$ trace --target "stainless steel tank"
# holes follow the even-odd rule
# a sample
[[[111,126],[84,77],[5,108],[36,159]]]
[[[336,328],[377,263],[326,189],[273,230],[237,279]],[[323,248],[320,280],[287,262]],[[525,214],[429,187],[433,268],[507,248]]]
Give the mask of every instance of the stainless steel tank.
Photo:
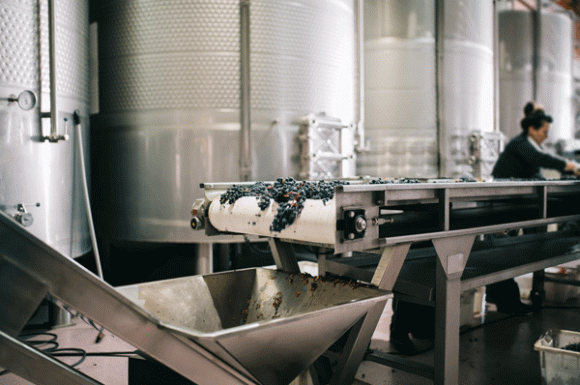
[[[99,165],[94,176],[101,192],[98,207],[100,222],[111,239],[145,242],[204,242],[205,238],[192,232],[189,224],[192,201],[204,195],[199,186],[203,182],[240,180],[241,87],[240,82],[240,0],[212,0],[201,2],[182,2],[151,0],[106,1],[98,7],[100,86],[100,114],[93,119],[94,139],[94,157]],[[310,113],[323,112],[349,125],[354,121],[356,92],[354,0],[294,1],[262,1],[250,1],[250,100],[252,152],[251,174],[254,180],[272,180],[279,177],[298,176],[300,163],[298,133],[301,118]],[[355,174],[353,163],[349,174]]]
[[[89,230],[83,195],[77,140],[71,117],[75,110],[80,114],[87,151],[89,105],[88,42],[88,2],[76,0],[53,0],[52,4],[46,0],[0,0],[0,23],[2,30],[0,43],[0,209],[18,220],[33,234],[67,256],[77,257],[90,251]],[[29,98],[23,104],[16,100],[23,91],[30,91]],[[60,141],[65,135],[69,139]],[[46,117],[49,112],[54,118]]]
[[[440,154],[440,177],[475,177],[470,159],[471,138],[473,133],[491,133],[494,129],[494,27],[494,2],[474,0],[457,1],[445,1],[444,16],[444,45],[442,65],[440,104],[439,116],[440,120],[439,148]]]
[[[539,57],[537,76],[537,92],[536,101],[544,106],[547,112],[554,117],[546,144],[553,144],[559,140],[570,140],[574,138],[572,56],[572,22],[569,15],[542,11],[540,24]],[[500,129],[509,139],[521,133],[520,121],[523,117],[523,106],[533,98],[534,58],[534,15],[531,11],[517,10],[504,10],[499,13],[499,26],[500,114]]]
[[[365,86],[365,133],[371,144],[370,151],[358,157],[358,173],[362,175],[375,175],[388,178],[411,177],[436,177],[438,173],[438,159],[436,114],[435,31],[434,2],[427,0],[415,0],[407,2],[395,1],[372,0],[365,2],[364,82]]]
[[[469,176],[472,167],[468,164],[469,135],[475,131],[493,131],[493,6],[492,2],[466,1],[458,3],[445,1],[443,6],[445,11],[442,79],[439,98],[443,108],[438,112],[437,90],[435,2],[427,0],[400,1],[388,0],[371,0],[365,2],[365,130],[371,142],[371,152],[359,156],[358,173],[388,177],[417,177],[421,178]],[[437,123],[438,113],[440,121],[438,130]]]

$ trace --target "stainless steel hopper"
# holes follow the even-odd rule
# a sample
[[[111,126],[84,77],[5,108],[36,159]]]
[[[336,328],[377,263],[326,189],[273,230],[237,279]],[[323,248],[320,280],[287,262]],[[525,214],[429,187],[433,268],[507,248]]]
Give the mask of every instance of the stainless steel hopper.
[[[265,269],[254,269],[191,277],[124,287],[119,289],[113,288],[72,260],[53,249],[29,233],[10,217],[0,211],[0,324],[0,366],[38,384],[98,384],[91,379],[15,339],[46,294],[83,314],[146,354],[197,384],[287,384],[305,369],[347,330],[351,329],[337,366],[334,383],[346,384],[360,362],[388,296],[387,292],[364,287],[355,287],[343,282],[311,278]]]
[[[386,301],[386,292],[336,279],[293,274],[267,269],[259,268],[200,276],[196,276],[141,284],[118,288],[120,292],[160,320],[161,324],[192,339],[232,366],[245,369],[262,384],[281,385],[289,383],[311,364],[371,309],[378,304],[382,310]]]

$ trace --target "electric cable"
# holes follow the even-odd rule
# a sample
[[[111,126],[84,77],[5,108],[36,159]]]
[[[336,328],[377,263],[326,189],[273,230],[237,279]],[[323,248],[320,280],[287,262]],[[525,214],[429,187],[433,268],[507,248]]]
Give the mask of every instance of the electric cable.
[[[91,319],[87,318],[82,314],[73,310],[69,306],[65,304],[61,304],[60,307],[71,314],[72,318],[78,318],[92,327],[99,332],[95,341],[95,343],[99,343],[104,337],[105,336],[104,331],[104,327],[100,327],[95,324]]]
[[[139,350],[131,351],[95,352],[90,353],[81,348],[59,348],[59,345],[57,341],[58,337],[56,334],[46,331],[40,331],[36,332],[28,332],[22,333],[17,337],[28,345],[36,347],[39,351],[52,357],[80,357],[79,360],[71,364],[63,363],[71,368],[77,366],[86,360],[87,357],[106,357],[129,358],[139,353]],[[0,376],[10,373],[10,370],[0,371]],[[31,339],[37,337],[43,337],[45,336],[50,337],[47,339]],[[49,347],[39,348],[45,345],[49,345]]]

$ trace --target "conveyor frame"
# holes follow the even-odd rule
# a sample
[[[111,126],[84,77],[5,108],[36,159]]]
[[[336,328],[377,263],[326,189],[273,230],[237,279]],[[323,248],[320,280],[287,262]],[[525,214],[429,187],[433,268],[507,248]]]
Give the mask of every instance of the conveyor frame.
[[[493,271],[484,276],[461,281],[476,238],[488,234],[500,233],[515,229],[541,227],[580,220],[580,180],[543,180],[545,181],[444,182],[371,184],[357,183],[335,187],[334,201],[336,213],[334,245],[322,244],[317,246],[334,248],[335,257],[318,255],[319,274],[331,273],[370,282],[385,290],[393,290],[412,244],[424,242],[432,243],[437,254],[435,272],[435,359],[433,368],[398,359],[388,360],[375,356],[370,359],[431,377],[437,385],[457,385],[459,378],[459,337],[460,293],[465,290],[566,262],[580,259],[580,252],[577,250],[514,266],[504,270]],[[388,235],[388,227],[405,207],[418,208],[427,219],[435,218],[437,226],[426,231],[415,230],[409,225],[405,234]],[[275,234],[270,243],[279,269],[295,269],[295,257],[291,251],[291,243],[305,243],[300,239],[277,238]],[[349,252],[370,250],[381,254],[376,268],[372,273],[348,263]],[[366,226],[363,236],[349,237],[344,230],[344,223],[354,209],[365,214]],[[481,207],[491,212],[491,216],[465,220],[464,214]],[[550,235],[550,239],[567,238],[573,244],[580,242],[578,235],[571,237],[568,233],[557,232]],[[360,361],[356,358],[346,364],[346,373],[354,373]],[[219,190],[228,187],[213,184],[208,186],[209,196],[217,196]],[[509,209],[506,215],[497,215],[505,208]]]

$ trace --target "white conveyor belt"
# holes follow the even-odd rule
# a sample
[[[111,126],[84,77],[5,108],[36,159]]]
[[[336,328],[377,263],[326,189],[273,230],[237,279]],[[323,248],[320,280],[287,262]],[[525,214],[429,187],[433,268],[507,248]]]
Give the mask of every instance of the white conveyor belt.
[[[258,200],[254,197],[242,197],[232,204],[220,204],[218,199],[214,200],[209,207],[208,215],[211,225],[219,231],[266,236],[308,242],[330,245],[335,244],[336,222],[336,213],[334,200],[330,200],[324,204],[322,200],[307,199],[304,203],[304,207],[293,224],[278,232],[269,231],[279,206],[275,201],[263,212],[258,205]]]

